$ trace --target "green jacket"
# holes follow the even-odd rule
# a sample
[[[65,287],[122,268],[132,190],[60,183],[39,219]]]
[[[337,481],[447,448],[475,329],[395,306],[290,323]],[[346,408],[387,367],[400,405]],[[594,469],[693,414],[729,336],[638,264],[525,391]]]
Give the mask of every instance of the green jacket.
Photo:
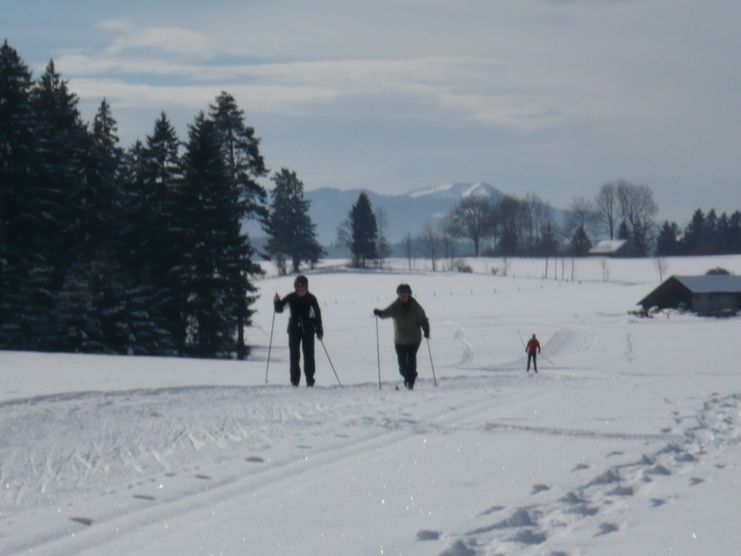
[[[422,337],[421,330],[425,331],[425,336],[429,336],[429,322],[424,310],[421,306],[411,295],[409,303],[405,304],[398,299],[393,302],[387,308],[380,311],[378,316],[382,318],[392,318],[394,322],[394,343],[400,345],[409,345],[420,344]]]

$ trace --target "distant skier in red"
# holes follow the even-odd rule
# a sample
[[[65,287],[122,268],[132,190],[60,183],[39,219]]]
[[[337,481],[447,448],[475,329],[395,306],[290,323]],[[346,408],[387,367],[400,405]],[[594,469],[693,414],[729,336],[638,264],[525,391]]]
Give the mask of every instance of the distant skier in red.
[[[541,353],[541,346],[534,333],[531,338],[528,342],[526,347],[526,351],[528,355],[527,368],[528,373],[530,369],[530,363],[532,359],[534,371],[537,375],[537,353]]]

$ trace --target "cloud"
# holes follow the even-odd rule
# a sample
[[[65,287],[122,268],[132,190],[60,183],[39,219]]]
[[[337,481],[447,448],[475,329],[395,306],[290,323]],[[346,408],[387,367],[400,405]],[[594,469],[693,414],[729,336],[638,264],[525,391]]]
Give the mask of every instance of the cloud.
[[[118,34],[104,51],[109,54],[120,54],[124,52],[135,50],[145,50],[168,53],[184,57],[204,59],[210,58],[219,50],[215,41],[207,35],[184,28],[163,26],[140,28],[125,20],[108,20],[96,25],[99,29]]]
[[[308,62],[219,64],[211,63],[177,63],[161,57],[126,56],[107,53],[100,55],[66,54],[57,59],[57,65],[66,75],[79,76],[71,83],[81,97],[105,97],[120,105],[144,104],[165,106],[172,103],[203,108],[220,90],[227,90],[260,112],[309,113],[330,101],[342,101],[361,112],[368,103],[381,102],[390,109],[390,115],[404,116],[410,105],[416,105],[415,116],[439,120],[442,112],[457,120],[464,120],[487,126],[503,126],[528,130],[551,125],[557,121],[555,108],[535,95],[521,95],[499,91],[511,68],[502,62],[485,58],[444,56],[395,59],[320,60]],[[184,80],[180,85],[164,85],[152,82],[164,77]]]

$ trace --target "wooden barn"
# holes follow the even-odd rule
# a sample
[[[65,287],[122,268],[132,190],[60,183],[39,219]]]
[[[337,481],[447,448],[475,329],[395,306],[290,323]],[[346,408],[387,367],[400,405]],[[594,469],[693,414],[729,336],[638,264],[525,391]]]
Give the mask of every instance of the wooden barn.
[[[725,275],[703,275],[701,276],[671,276],[639,302],[645,311],[653,307],[663,308],[685,308],[704,315],[713,315],[734,314],[741,309],[741,276]]]
[[[598,256],[619,258],[633,257],[639,255],[627,240],[601,240],[589,250],[589,256]]]

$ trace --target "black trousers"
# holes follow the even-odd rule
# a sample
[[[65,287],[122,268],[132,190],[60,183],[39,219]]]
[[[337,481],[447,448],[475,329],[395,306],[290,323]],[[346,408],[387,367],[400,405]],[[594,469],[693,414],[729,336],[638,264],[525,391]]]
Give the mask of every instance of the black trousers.
[[[405,382],[413,386],[417,376],[416,367],[417,369],[416,357],[420,344],[421,343],[415,343],[417,344],[407,345],[395,344],[400,373],[404,378]]]
[[[301,376],[300,361],[301,352],[303,354],[303,358],[304,373],[307,385],[314,385],[315,366],[314,349],[314,332],[304,333],[300,331],[290,331],[289,336],[290,366],[290,376],[291,384],[295,386],[299,384]]]
[[[530,369],[530,363],[532,359],[534,370],[537,374],[537,354],[535,353],[528,353],[527,371],[531,370]]]

